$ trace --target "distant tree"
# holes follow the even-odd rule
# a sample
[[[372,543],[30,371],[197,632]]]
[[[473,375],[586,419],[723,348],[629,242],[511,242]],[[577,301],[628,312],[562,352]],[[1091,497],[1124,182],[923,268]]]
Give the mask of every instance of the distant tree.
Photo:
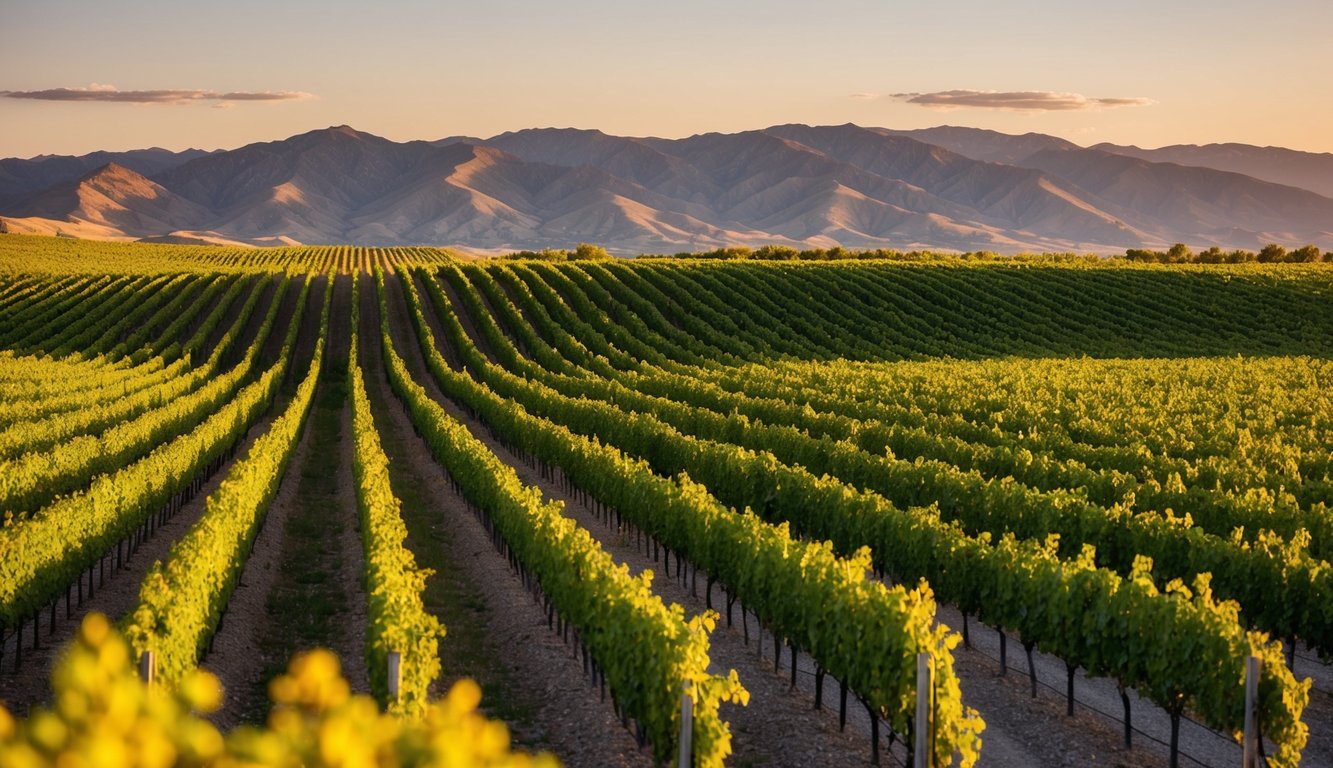
[[[733,246],[721,249],[724,254],[724,258],[731,259],[745,259],[750,258],[753,252],[752,249],[746,246]]]
[[[872,252],[866,252],[863,254],[864,258],[868,258],[892,260],[901,260],[905,257],[902,252],[896,249],[877,249]]]
[[[571,258],[571,252],[566,250],[547,248],[540,251],[523,250],[505,254],[499,257],[503,259],[524,260],[557,261],[565,261]]]
[[[1213,264],[1223,263],[1226,259],[1226,255],[1218,246],[1213,246],[1198,253],[1195,258],[1195,262]]]
[[[1147,262],[1160,261],[1160,255],[1156,252],[1143,249],[1128,249],[1125,254],[1125,258],[1130,261]]]
[[[1286,260],[1290,262],[1304,263],[1319,262],[1322,257],[1321,251],[1315,246],[1310,244],[1291,251],[1287,256]]]
[[[1190,261],[1192,256],[1190,248],[1185,243],[1174,243],[1166,254],[1166,260],[1171,263],[1181,263]]]
[[[605,260],[611,258],[610,254],[601,246],[595,244],[585,243],[578,243],[571,258],[582,260]]]
[[[1279,263],[1285,260],[1286,250],[1283,246],[1276,244],[1270,244],[1263,247],[1258,254],[1258,261],[1262,263]]]
[[[794,260],[800,257],[800,251],[792,247],[783,245],[769,244],[754,250],[750,255],[751,258],[762,260]]]

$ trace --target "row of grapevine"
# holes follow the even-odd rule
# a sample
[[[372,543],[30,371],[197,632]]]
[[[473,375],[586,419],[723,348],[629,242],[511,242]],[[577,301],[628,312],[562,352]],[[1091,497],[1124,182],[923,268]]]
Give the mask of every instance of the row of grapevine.
[[[235,463],[217,490],[207,498],[205,513],[173,546],[165,563],[155,563],[142,583],[138,605],[126,616],[124,632],[137,657],[146,651],[155,652],[157,673],[163,681],[174,686],[187,678],[206,649],[241,574],[253,542],[295,447],[314,397],[324,356],[332,292],[331,284],[325,288],[320,318],[320,333],[310,367],[284,411],[254,443],[245,458]],[[254,393],[253,413],[267,411],[280,390],[291,358],[301,313],[295,313],[278,363],[247,389]],[[301,296],[302,307],[314,277],[307,277]]]
[[[241,726],[224,735],[204,717],[221,706],[222,690],[215,676],[197,669],[172,688],[145,685],[138,677],[129,646],[104,616],[94,613],[84,620],[74,641],[53,675],[54,703],[17,722],[0,703],[0,764],[8,766],[123,765],[161,766],[324,765],[337,764],[397,766],[404,768],[555,768],[557,761],[548,754],[533,756],[512,751],[507,727],[477,712],[481,691],[471,680],[460,681],[416,722],[380,713],[372,698],[351,694],[334,655],[326,651],[308,652],[292,659],[286,673],[275,678],[270,688],[275,714],[262,726]]]
[[[936,730],[932,750],[944,762],[957,751],[968,766],[977,758],[982,721],[962,703],[950,651],[959,638],[943,627],[932,627],[934,604],[929,589],[890,588],[865,577],[870,553],[864,550],[847,559],[837,557],[827,545],[805,544],[791,538],[784,527],[770,526],[752,515],[733,514],[713,500],[707,489],[684,478],[677,482],[656,476],[645,463],[631,459],[610,445],[614,433],[602,432],[605,444],[582,438],[559,424],[528,415],[522,403],[503,399],[465,374],[449,371],[438,352],[409,279],[403,282],[429,368],[445,392],[474,410],[494,429],[523,450],[562,470],[568,479],[704,569],[767,622],[774,633],[786,637],[792,647],[810,654],[826,672],[847,683],[900,734],[910,734],[915,704],[916,654],[931,653],[936,662]],[[447,320],[454,340],[461,340],[462,331],[452,316]],[[465,358],[480,358],[474,348],[463,352]]]
[[[59,334],[44,335],[41,341],[41,347],[54,357],[65,357],[79,350],[88,350],[109,327],[114,327],[146,304],[151,305],[169,279],[169,275],[153,278],[141,278],[129,285],[117,295],[110,297],[98,307],[88,307],[87,314],[80,314]]]
[[[1000,425],[1018,437],[1019,444],[977,454],[977,447],[957,441],[941,446],[920,431],[889,444],[899,454],[958,461],[985,466],[998,478],[1014,474],[1048,488],[1065,486],[1050,483],[1052,472],[1066,476],[1066,484],[1081,490],[1099,491],[1098,500],[1107,506],[1128,497],[1136,509],[1189,509],[1195,521],[1224,536],[1241,524],[1251,538],[1259,529],[1272,528],[1289,538],[1302,527],[1311,529],[1314,552],[1321,553],[1327,516],[1318,504],[1329,498],[1328,482],[1301,483],[1302,477],[1327,475],[1328,459],[1319,437],[1327,433],[1327,418],[1303,429],[1299,410],[1268,415],[1266,422],[1218,436],[1222,445],[1260,446],[1268,456],[1266,466],[1256,466],[1252,460],[1231,468],[1211,456],[1203,466],[1167,460],[1153,461],[1152,447],[1137,446],[1132,456],[1126,450],[1113,455],[1116,468],[1109,473],[1093,473],[1078,462],[1096,461],[1097,448],[1079,451],[1075,462],[1066,462],[1038,454],[1036,463],[1025,461],[1030,452],[1039,450],[1033,438],[1039,433],[1045,448],[1053,435],[1059,435],[1059,424],[1031,424],[1023,416],[993,411],[997,406],[993,396],[978,394],[994,392],[995,381],[963,381],[951,389],[946,398],[931,400],[932,407],[954,407],[970,398],[981,399],[991,418],[990,424],[971,430],[969,437],[986,439]],[[933,412],[922,415],[915,399],[922,394],[918,376],[902,383],[899,366],[881,370],[897,379],[867,387],[866,367],[838,366],[823,372],[820,364],[803,363],[798,367],[788,363],[781,368],[792,374],[794,396],[802,398],[787,413],[805,414],[804,403],[821,402],[820,429],[827,427],[827,420],[845,411],[855,412],[859,419],[873,418],[886,410],[896,410],[892,415],[884,412],[881,418],[895,421],[939,415]],[[1095,386],[1099,397],[1079,399],[1076,404],[1105,402],[1115,410],[1095,412],[1081,423],[1108,426],[1112,414],[1119,417],[1158,412],[1157,422],[1146,429],[1149,434],[1198,435],[1200,431],[1181,431],[1179,408],[1154,410],[1153,405],[1142,402],[1143,387],[1132,389],[1130,397],[1104,394],[1104,380]],[[1247,415],[1249,425],[1265,417],[1254,409],[1274,410],[1266,403],[1319,404],[1319,387],[1271,393],[1255,392],[1239,403],[1218,397],[1216,385],[1200,384],[1209,388],[1208,396],[1193,401]],[[1319,379],[1316,362],[1296,360],[1277,364],[1256,363],[1272,371],[1246,371],[1242,378],[1234,369],[1219,373],[1230,381],[1276,382],[1274,374],[1309,382]],[[686,380],[688,385],[714,387],[714,381],[725,382],[730,389],[752,391],[767,384],[773,376],[745,369],[697,375],[687,369],[677,378]],[[886,444],[863,422],[844,418],[841,437],[847,437],[848,422],[856,427],[864,449],[882,454]],[[741,393],[718,405],[720,412],[738,411],[772,421],[775,413],[765,402],[755,413]],[[938,371],[947,378],[978,369],[989,373],[995,364],[931,363],[920,368]],[[1279,428],[1283,439],[1300,438],[1307,447],[1301,454],[1288,450],[1273,456],[1271,436]],[[852,387],[861,387],[870,401],[846,405],[842,395]],[[1130,469],[1155,469],[1155,475],[1140,483],[1124,474]],[[1109,435],[1143,434],[1145,429],[1131,430],[1127,425],[1113,424]],[[1233,423],[1215,413],[1202,416],[1209,426]],[[1008,403],[1044,402],[1043,396],[1012,396]],[[917,412],[896,409],[879,394],[903,401]],[[1181,372],[1156,370],[1156,364],[1144,373],[1149,376],[1181,376]],[[1190,484],[1188,490],[1176,491],[1170,486],[1178,474]],[[577,291],[564,289],[582,314],[587,314]],[[1211,486],[1226,481],[1236,493],[1213,490]],[[1188,367],[1192,370],[1219,363],[1195,362]],[[1106,365],[1097,364],[1096,375],[1105,376]],[[948,423],[932,420],[936,432]],[[1137,363],[1131,370],[1135,374],[1147,366]],[[1267,490],[1250,490],[1260,481]],[[1237,366],[1233,361],[1219,364],[1231,369]],[[1055,410],[1043,410],[1034,415],[1051,415]],[[667,361],[651,358],[653,364],[662,365]],[[1294,497],[1288,489],[1297,484]],[[1167,418],[1173,419],[1170,425],[1161,422]]]
[[[1085,544],[1095,546],[1101,564],[1127,574],[1138,556],[1153,556],[1161,582],[1211,571],[1220,595],[1240,601],[1248,621],[1285,638],[1299,636],[1324,651],[1333,632],[1322,606],[1327,602],[1332,574],[1324,560],[1311,556],[1306,545],[1310,532],[1328,530],[1311,516],[1311,526],[1289,542],[1262,529],[1246,538],[1213,535],[1184,518],[1147,511],[1127,512],[1123,506],[1103,508],[1068,493],[1039,493],[1011,480],[989,479],[946,462],[918,459],[913,461],[867,451],[850,442],[813,438],[798,428],[773,426],[741,416],[711,412],[682,399],[648,397],[624,388],[609,387],[573,380],[556,385],[566,395],[604,400],[621,410],[652,414],[664,423],[721,450],[734,443],[806,469],[814,475],[830,474],[860,489],[876,492],[901,508],[935,504],[944,520],[958,520],[969,533],[1012,534],[1037,541],[1058,533],[1065,555],[1076,555]],[[768,491],[738,477],[718,491],[732,504],[762,503]],[[666,443],[650,440],[643,444],[659,471],[680,471],[676,462],[665,457]]]
[[[188,370],[190,361],[181,357],[168,364],[160,357],[153,357],[131,367],[117,368],[94,368],[82,362],[75,363],[64,361],[60,362],[61,374],[50,374],[57,379],[83,379],[87,384],[87,388],[61,394],[30,398],[6,398],[0,404],[0,425],[8,425],[20,421],[34,421],[89,405],[96,405],[118,397],[130,395],[168,379]],[[34,359],[29,356],[0,361],[0,369],[11,370],[19,374],[33,366]]]
[[[523,485],[512,467],[505,465],[461,424],[451,418],[413,379],[391,344],[382,284],[383,272],[378,272],[383,349],[391,383],[435,455],[465,496],[488,514],[523,569],[534,577],[556,610],[573,625],[608,682],[619,707],[640,722],[657,754],[664,759],[673,758],[679,727],[679,694],[685,684],[694,700],[693,762],[701,766],[718,766],[730,751],[730,731],[717,715],[722,701],[746,702],[748,696],[733,671],[725,678],[708,673],[708,636],[717,617],[711,611],[686,621],[679,605],[668,608],[651,593],[650,574],[632,578],[582,529],[561,513],[560,503],[543,503],[539,489]]]
[[[1326,470],[1328,458],[1321,441],[1331,428],[1327,390],[1319,384],[1330,375],[1327,362],[1314,357],[1247,359],[1194,359],[1162,361],[988,361],[984,363],[920,363],[908,366],[836,363],[782,364],[757,381],[748,368],[716,374],[716,385],[752,396],[807,403],[821,411],[928,432],[976,451],[1033,452],[1066,464],[1057,471],[1073,473],[1062,486],[1076,488],[1098,480],[1088,472],[1127,474],[1138,480],[1165,483],[1176,474],[1187,484],[1223,495],[1261,487],[1271,491],[1300,486],[1303,480]],[[1156,381],[1178,380],[1180,388],[1156,388]],[[993,460],[981,452],[976,460],[987,465]],[[1058,407],[1035,406],[1054,401]]]
[[[64,327],[76,314],[69,311],[74,307],[85,305],[113,292],[134,279],[128,276],[117,277],[109,276],[83,281],[38,297],[32,306],[21,311],[19,322],[0,332],[0,346],[6,349],[25,349],[30,339],[41,338]]]
[[[175,294],[171,300],[158,311],[106,352],[106,358],[117,360],[128,357],[130,362],[142,361],[157,355],[177,340],[174,332],[196,319],[199,311],[212,305],[214,299],[237,278],[233,275],[208,274],[199,276]]]
[[[86,490],[56,501],[29,517],[0,528],[0,628],[15,627],[62,594],[94,562],[160,510],[177,492],[230,449],[268,406],[272,389],[281,379],[276,365],[253,383],[231,394],[225,405],[187,432],[154,448],[147,456],[97,477]],[[252,357],[276,316],[271,312],[248,354]],[[288,346],[295,337],[301,313],[297,311],[287,329]],[[302,305],[309,282],[302,288]]]
[[[113,343],[126,338],[152,321],[167,306],[183,294],[189,294],[191,285],[203,281],[200,276],[182,274],[174,276],[167,275],[160,278],[129,303],[128,310],[106,318],[101,322],[85,330],[81,337],[69,340],[49,354],[59,357],[67,354],[82,359],[95,360],[106,353]]]
[[[1215,604],[1205,587],[1194,601],[1174,587],[1160,595],[1140,560],[1126,580],[1093,565],[1090,555],[1064,562],[1043,545],[1005,540],[999,548],[966,536],[929,510],[899,511],[873,495],[851,493],[840,482],[819,479],[802,469],[775,464],[771,456],[753,454],[722,443],[710,444],[685,437],[652,417],[574,399],[559,407],[560,395],[528,382],[494,373],[483,377],[526,404],[542,403],[542,409],[566,413],[558,421],[626,448],[635,455],[656,457],[654,469],[668,473],[688,471],[712,487],[738,489],[727,495],[794,523],[799,530],[836,542],[841,552],[872,544],[878,564],[904,579],[926,578],[946,598],[1002,627],[1019,630],[1024,639],[1096,674],[1108,674],[1176,711],[1187,705],[1220,728],[1238,728],[1240,688],[1233,683],[1251,652],[1262,653],[1269,663],[1281,666],[1280,649],[1260,636],[1248,637],[1237,620],[1235,604]],[[1264,728],[1284,745],[1284,759],[1292,760],[1305,742],[1305,727],[1300,718],[1310,683],[1298,684],[1284,669],[1268,681]],[[1117,624],[1084,626],[1088,616],[1130,616]],[[469,343],[443,310],[440,314],[456,345]],[[474,370],[491,369],[474,350],[460,352]],[[1151,651],[1131,660],[1111,651],[1128,647],[1151,647]],[[1051,594],[1077,595],[1081,602],[1051,607]],[[1219,653],[1205,656],[1184,650],[1200,644]],[[1182,674],[1168,678],[1154,672],[1168,666]],[[431,289],[438,306],[445,297]],[[1159,657],[1162,663],[1140,661]],[[1163,613],[1176,618],[1164,623]]]
[[[1100,561],[1127,575],[1138,555],[1150,555],[1156,560],[1159,583],[1212,571],[1220,594],[1240,600],[1248,620],[1286,638],[1299,636],[1319,645],[1329,636],[1323,584],[1333,577],[1323,560],[1308,554],[1304,536],[1328,530],[1317,508],[1310,514],[1299,514],[1287,527],[1307,530],[1291,542],[1262,531],[1264,517],[1232,518],[1230,527],[1220,521],[1215,529],[1229,534],[1232,526],[1247,523],[1259,529],[1241,543],[1194,528],[1191,519],[1140,511],[1130,514],[1080,501],[1075,494],[1040,494],[1007,480],[989,480],[945,462],[905,460],[830,439],[814,439],[800,429],[775,427],[736,416],[743,406],[735,395],[720,403],[717,414],[710,414],[687,387],[671,387],[666,399],[641,397],[623,388],[605,387],[584,379],[549,378],[565,394],[616,401],[626,408],[653,413],[679,428],[704,438],[742,444],[807,468],[815,474],[828,472],[877,492],[902,505],[938,503],[948,518],[961,520],[970,532],[1015,533],[1023,538],[1041,539],[1059,532],[1066,555],[1076,555],[1084,544],[1096,544]],[[730,496],[732,503],[742,504],[764,499],[762,488],[749,496]],[[772,410],[746,414],[774,422]],[[557,339],[568,332],[561,327],[543,329]],[[670,464],[657,466],[660,471],[680,471]],[[761,372],[750,378],[763,381]]]
[[[112,364],[106,364],[104,360],[78,361],[29,356],[9,359],[9,367],[22,375],[0,385],[13,404],[25,406],[20,413],[38,415],[51,409],[46,404],[61,398],[75,398],[76,405],[97,398],[99,389],[114,392],[130,391],[137,386],[152,383],[151,376],[167,362],[198,348],[223,318],[227,310],[244,291],[255,288],[255,280],[214,281],[214,287],[186,312],[177,312],[174,321],[164,329],[157,342],[157,348],[141,347],[136,356],[122,357]],[[201,321],[197,331],[187,339],[178,338],[190,322],[197,321],[196,312],[205,307],[204,300],[211,300],[223,288],[229,288],[223,297]],[[72,365],[79,369],[78,375],[70,373]],[[159,351],[161,359],[151,356]]]
[[[412,266],[427,266],[450,262],[458,258],[455,252],[445,248],[415,247],[302,246],[265,248],[240,248],[222,245],[184,245],[106,242],[19,235],[8,235],[0,239],[0,274],[7,282],[40,276],[101,276],[112,263],[117,274],[132,276],[208,272],[232,272],[241,273],[290,271],[308,274],[339,273],[368,273],[377,266],[389,270]],[[0,295],[0,314],[4,311],[3,295]]]
[[[372,693],[391,712],[419,718],[428,706],[428,689],[439,674],[438,640],[446,630],[424,607],[422,595],[429,572],[418,567],[411,552],[403,545],[408,532],[400,513],[401,505],[389,482],[389,461],[382,448],[371,410],[359,359],[359,280],[353,278],[352,334],[347,372],[352,413],[353,464],[365,562],[365,583],[369,601],[369,627],[366,650]],[[391,651],[401,653],[401,678],[397,699],[389,699],[388,656]]]
[[[97,435],[82,435],[58,444],[51,451],[29,453],[0,463],[0,509],[14,513],[29,512],[49,503],[59,495],[82,488],[94,477],[122,466],[192,428],[230,399],[251,375],[279,302],[274,301],[263,326],[264,331],[237,366],[184,396],[131,420],[120,423]]]
[[[65,411],[43,419],[15,422],[0,431],[0,459],[9,459],[24,453],[46,450],[55,445],[81,435],[96,434],[181,398],[191,392],[216,375],[224,357],[239,339],[242,330],[262,292],[255,289],[241,309],[236,319],[215,348],[207,361],[189,372],[163,379],[144,389],[133,392],[120,392],[119,396],[99,402],[84,402],[78,409]],[[276,297],[271,306],[275,312],[279,303]]]
[[[902,735],[913,703],[911,652],[930,649],[941,662],[936,758],[975,760],[978,727],[962,703],[949,659],[956,635],[930,625],[936,596],[1068,664],[1136,689],[1178,720],[1188,713],[1225,732],[1240,730],[1243,659],[1263,658],[1258,719],[1278,765],[1295,766],[1305,743],[1310,681],[1296,682],[1264,629],[1332,653],[1331,585],[1333,400],[1327,394],[1332,272],[1322,267],[1144,267],[1120,264],[794,264],[457,261],[446,250],[330,247],[256,250],[59,242],[0,237],[0,467],[26,472],[65,443],[103,452],[42,477],[0,532],[0,637],[41,611],[98,558],[231,447],[277,395],[301,319],[294,315],[277,366],[258,365],[285,289],[278,272],[398,273],[430,377],[512,446],[676,553],[720,583],[773,632],[854,690]],[[646,726],[659,757],[670,756],[681,682],[703,700],[695,754],[713,763],[730,748],[717,705],[744,695],[736,681],[706,675],[710,613],[692,623],[651,596],[648,579],[628,579],[592,541],[425,394],[394,349],[380,282],[380,332],[391,385],[453,481],[503,536],[506,555],[578,631],[622,708]],[[326,315],[315,360],[276,429],[233,472],[235,493],[210,500],[209,522],[172,551],[186,565],[156,567],[141,593],[143,620],[128,619],[138,650],[157,646],[164,677],[185,697],[200,691],[192,668],[225,603],[297,435],[325,353]],[[420,607],[421,574],[402,545],[402,528],[354,344],[350,369],[356,484],[372,605],[368,658],[377,696],[385,703],[383,654],[400,649],[407,663],[397,711],[432,720],[423,703],[437,652],[435,623]],[[44,746],[0,712],[0,757]],[[150,428],[178,399],[196,403],[197,412],[155,438]],[[361,726],[427,733],[408,721],[376,720],[363,699]],[[1127,357],[1209,355],[1191,360],[1037,359],[1083,355]],[[447,349],[436,348],[426,313],[442,322]],[[945,355],[986,360],[897,362]],[[99,274],[110,259],[123,260],[116,276]],[[885,587],[868,569],[910,587]]]

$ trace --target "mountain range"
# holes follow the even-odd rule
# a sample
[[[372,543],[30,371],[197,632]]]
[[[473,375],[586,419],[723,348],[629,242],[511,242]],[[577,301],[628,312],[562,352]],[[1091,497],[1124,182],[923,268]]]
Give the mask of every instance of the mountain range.
[[[1115,251],[1184,242],[1193,246],[1256,249],[1269,242],[1333,248],[1333,155],[1242,145],[1175,146],[1152,150],[1106,144],[1087,148],[1035,132],[1019,136],[950,126],[905,131],[847,126],[784,125],[732,134],[710,133],[679,139],[620,137],[593,130],[529,129],[483,139],[460,136],[431,141],[394,142],[343,125],[222,152],[152,150],[0,160],[0,230],[98,238],[270,245],[287,243],[430,244],[482,251],[567,247],[586,240],[620,253],[665,253],[737,244],[947,249]]]

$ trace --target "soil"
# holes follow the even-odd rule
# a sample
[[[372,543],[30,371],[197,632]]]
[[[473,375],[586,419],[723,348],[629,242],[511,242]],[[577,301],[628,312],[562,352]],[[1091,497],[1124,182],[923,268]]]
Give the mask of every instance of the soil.
[[[366,598],[360,581],[363,565],[351,464],[350,413],[342,388],[350,329],[350,279],[344,278],[334,288],[330,329],[321,381],[299,442],[256,539],[204,667],[219,675],[228,694],[223,707],[212,720],[223,729],[264,720],[268,707],[267,681],[285,669],[293,653],[318,645],[336,651],[353,692],[369,691],[364,651],[367,621]],[[311,292],[306,312],[315,316],[314,324],[303,323],[293,361],[311,359],[318,330],[318,316],[327,280],[321,277]],[[292,371],[293,386],[301,380],[307,368]]]

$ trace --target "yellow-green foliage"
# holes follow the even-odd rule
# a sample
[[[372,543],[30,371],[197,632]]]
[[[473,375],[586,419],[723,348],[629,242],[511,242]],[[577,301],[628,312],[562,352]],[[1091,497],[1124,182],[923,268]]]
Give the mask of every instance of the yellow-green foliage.
[[[245,272],[283,270],[311,273],[340,272],[369,272],[375,265],[391,270],[403,267],[444,263],[457,259],[458,255],[447,249],[420,247],[297,246],[276,248],[248,248],[236,246],[186,245],[97,241],[10,234],[0,236],[0,274],[153,274],[187,272]]]
[[[507,727],[476,712],[481,690],[472,680],[463,679],[415,721],[381,713],[372,698],[351,693],[333,653],[319,649],[292,658],[287,673],[274,679],[269,688],[274,706],[264,727],[244,726],[224,735],[201,716],[219,708],[224,694],[217,678],[201,669],[188,672],[175,687],[146,686],[137,677],[128,646],[102,614],[88,616],[53,674],[54,704],[34,711],[26,720],[16,720],[0,705],[0,764],[10,768],[50,768],[70,766],[140,766],[144,768],[244,768],[264,766],[305,766],[309,768],[383,768],[387,766],[430,768],[555,768],[557,761],[550,755],[533,756],[512,752]]]
[[[439,673],[438,640],[446,631],[423,604],[422,593],[431,571],[418,568],[411,552],[403,545],[408,532],[400,514],[400,502],[394,494],[389,479],[389,461],[382,448],[371,410],[358,355],[358,281],[354,281],[351,352],[347,370],[352,411],[353,462],[366,565],[366,586],[369,602],[369,639],[366,652],[373,693],[393,712],[419,718],[426,709],[429,687]],[[401,653],[401,683],[397,700],[388,701],[387,658],[391,650]]]

